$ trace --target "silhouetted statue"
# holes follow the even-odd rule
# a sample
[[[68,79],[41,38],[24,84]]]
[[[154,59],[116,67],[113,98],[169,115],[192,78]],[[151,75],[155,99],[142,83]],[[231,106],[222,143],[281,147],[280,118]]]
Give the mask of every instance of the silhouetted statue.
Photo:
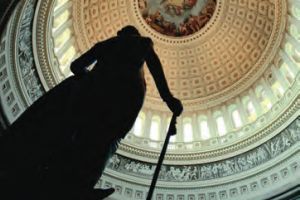
[[[100,199],[112,193],[114,189],[100,190],[95,190],[94,186],[100,177],[108,159],[116,151],[119,142],[131,129],[143,104],[146,87],[142,68],[145,61],[154,79],[160,95],[174,114],[179,116],[183,109],[181,102],[171,94],[159,59],[153,48],[153,43],[151,39],[140,35],[136,28],[132,26],[126,26],[118,32],[118,36],[98,43],[71,64],[71,70],[75,75],[68,78],[51,90],[37,101],[16,120],[9,129],[7,134],[0,141],[0,200],[18,200],[22,199],[31,200],[55,200],[59,199],[68,200],[87,200]],[[94,68],[88,72],[87,67],[96,62]]]

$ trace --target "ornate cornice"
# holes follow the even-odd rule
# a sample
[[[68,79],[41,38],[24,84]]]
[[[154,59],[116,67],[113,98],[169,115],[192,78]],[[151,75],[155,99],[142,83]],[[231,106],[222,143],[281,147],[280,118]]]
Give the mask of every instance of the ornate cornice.
[[[44,86],[46,90],[48,90],[54,87],[60,80],[58,80],[55,76],[51,65],[50,58],[49,46],[54,46],[49,44],[50,32],[50,23],[49,23],[52,11],[53,6],[55,1],[49,0],[40,0],[36,15],[36,21],[34,33],[36,38],[36,40],[34,44],[35,50],[35,58],[37,65],[38,70],[39,68],[39,76],[41,77],[43,85]]]

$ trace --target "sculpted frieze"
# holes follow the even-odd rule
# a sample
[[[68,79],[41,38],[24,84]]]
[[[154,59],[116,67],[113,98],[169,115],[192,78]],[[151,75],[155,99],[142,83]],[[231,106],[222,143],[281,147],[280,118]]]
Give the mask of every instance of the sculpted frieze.
[[[26,91],[31,100],[34,101],[36,100],[44,94],[44,91],[39,79],[36,69],[34,58],[32,43],[32,28],[33,24],[34,12],[36,0],[28,0],[26,3],[20,23],[20,28],[17,37],[17,52],[18,66],[20,70],[21,78],[26,88]]]
[[[175,166],[171,165],[163,165],[159,176],[159,180],[166,181],[183,181],[181,182],[190,181],[201,181],[225,177],[240,173],[254,168],[273,159],[286,151],[300,141],[300,117],[299,117],[279,134],[263,144],[254,149],[240,155],[228,159],[215,162],[195,165],[186,165],[182,166],[178,165]],[[116,154],[110,159],[107,167],[113,170],[126,174],[140,177],[148,179],[152,178],[156,166],[155,164],[138,161]]]

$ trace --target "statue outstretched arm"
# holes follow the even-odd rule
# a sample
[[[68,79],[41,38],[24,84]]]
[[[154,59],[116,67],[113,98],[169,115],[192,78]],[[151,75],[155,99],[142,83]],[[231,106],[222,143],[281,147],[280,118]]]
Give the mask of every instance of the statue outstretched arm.
[[[174,114],[178,116],[182,113],[183,109],[183,107],[181,101],[173,96],[169,89],[167,81],[163,70],[162,65],[158,56],[154,50],[153,46],[152,44],[146,55],[145,60],[149,69],[150,72],[154,79],[157,88],[161,97],[167,104],[169,108]]]
[[[145,60],[147,64],[149,70],[154,79],[156,86],[162,99],[165,101],[173,96],[170,91],[162,66],[162,65],[158,56],[154,50],[152,46],[147,52]]]
[[[83,54],[78,58],[72,62],[70,67],[71,71],[74,75],[80,75],[84,74],[88,72],[87,67],[89,66],[97,60],[97,54],[99,47],[99,43],[98,43],[95,45],[89,50]]]

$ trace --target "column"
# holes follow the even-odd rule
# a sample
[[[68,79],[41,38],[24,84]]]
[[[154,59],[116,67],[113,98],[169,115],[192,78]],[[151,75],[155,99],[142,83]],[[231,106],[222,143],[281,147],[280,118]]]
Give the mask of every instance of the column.
[[[160,141],[164,141],[166,136],[166,134],[168,130],[168,126],[169,126],[167,118],[167,114],[165,112],[161,114],[161,119],[160,132],[159,139]]]
[[[226,105],[223,105],[222,107],[222,111],[226,127],[226,129],[227,133],[233,130],[234,130],[234,124],[231,114],[229,113]]]
[[[213,111],[209,110],[207,112],[207,121],[209,129],[209,132],[211,136],[211,138],[214,138],[219,137],[218,132],[217,125],[215,119],[213,117],[212,112]]]
[[[195,141],[200,141],[201,139],[200,131],[199,131],[200,129],[199,124],[197,119],[197,115],[198,114],[194,113],[192,115],[192,123],[193,133],[193,137]]]
[[[151,111],[146,111],[145,119],[144,132],[144,137],[146,138],[150,138],[150,130],[151,126],[152,118],[153,115]]]
[[[183,117],[178,117],[177,119],[177,123],[176,128],[177,126],[176,142],[184,142],[183,127]]]

